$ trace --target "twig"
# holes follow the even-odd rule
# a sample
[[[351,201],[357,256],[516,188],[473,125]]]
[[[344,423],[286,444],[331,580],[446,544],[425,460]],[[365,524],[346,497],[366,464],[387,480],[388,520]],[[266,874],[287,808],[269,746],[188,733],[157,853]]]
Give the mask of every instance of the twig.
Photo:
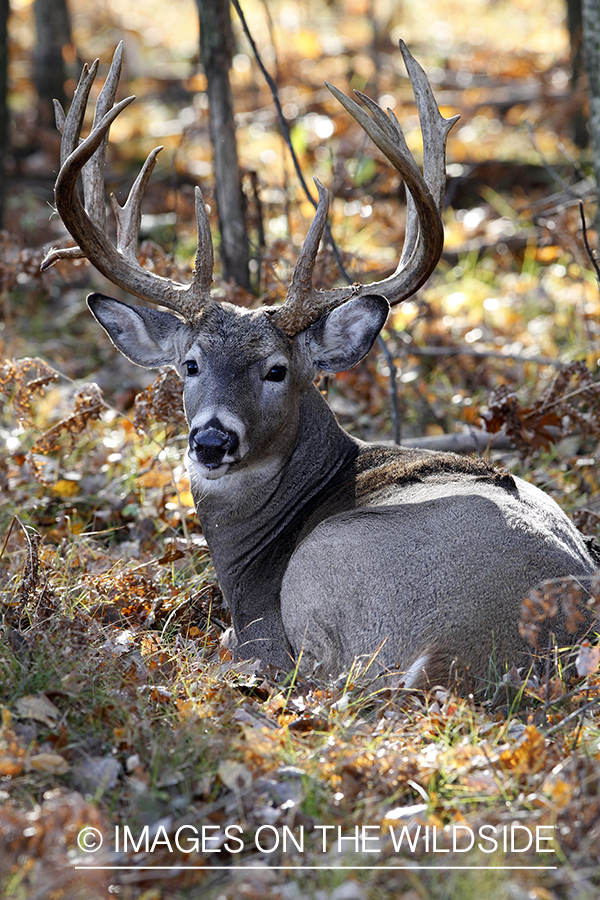
[[[401,440],[401,423],[399,399],[397,385],[397,368],[395,364],[393,354],[380,334],[378,337],[378,345],[386,360],[389,370],[389,376],[391,407],[393,434],[393,439],[396,444],[400,444]]]
[[[480,456],[488,450],[512,450],[513,446],[508,437],[503,433],[492,434],[471,427],[468,432],[458,432],[409,438],[402,439],[402,447],[438,450],[447,450],[459,453],[470,453],[475,452]]]
[[[596,279],[600,289],[600,267],[594,252],[590,246],[587,233],[587,228],[584,211],[584,203],[579,199],[579,208],[582,225],[582,234],[585,248],[589,258],[594,268],[596,275]]]
[[[572,754],[574,752],[577,746],[578,740],[583,727],[584,716],[582,712],[578,725],[573,741],[571,749]],[[589,696],[589,687],[585,693],[586,701]],[[585,704],[583,708],[585,710]]]
[[[21,524],[20,521],[16,515],[13,515],[11,522],[6,534],[0,554],[0,560],[3,556],[15,523],[18,522]]]
[[[544,155],[538,146],[535,137],[535,133],[532,124],[527,120],[525,120],[525,125],[528,131],[531,144],[538,155],[543,166],[553,179],[568,195],[572,195],[571,189],[567,182],[563,179],[557,171],[546,159]]]
[[[600,697],[596,697],[579,708],[551,727],[543,732],[545,737],[549,736],[567,725],[569,721],[574,719],[581,715],[582,716],[587,710],[592,708],[600,703]]]
[[[555,358],[535,356],[527,356],[516,354],[506,354],[499,351],[485,350],[477,350],[473,348],[462,346],[453,347],[433,346],[415,346],[401,342],[400,346],[403,354],[422,356],[468,356],[478,358],[495,358],[503,360],[552,366],[556,368],[561,368],[563,363]],[[397,337],[397,332],[391,331],[392,337]]]
[[[583,385],[583,386],[561,396],[557,397],[554,401],[542,404],[539,409],[535,409],[526,414],[524,418],[529,418],[534,415],[538,415],[542,412],[546,412],[547,410],[560,404],[565,401],[582,394],[587,391],[596,389],[600,391],[600,383],[593,382]]]

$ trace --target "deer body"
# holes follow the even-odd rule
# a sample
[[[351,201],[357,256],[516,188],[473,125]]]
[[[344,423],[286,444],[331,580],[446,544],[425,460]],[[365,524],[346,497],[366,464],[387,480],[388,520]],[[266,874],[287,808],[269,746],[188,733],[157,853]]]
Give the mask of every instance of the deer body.
[[[395,116],[360,94],[371,115],[334,88],[330,88],[401,175],[409,194],[404,246],[395,274],[375,283],[318,291],[312,282],[315,259],[328,214],[328,192],[317,182],[319,202],[282,307],[245,310],[211,298],[213,254],[208,217],[199,188],[196,195],[198,248],[192,281],[187,287],[142,269],[136,255],[142,196],[158,151],[152,151],[123,208],[112,198],[117,227],[116,245],[108,238],[102,176],[109,126],[133,97],[114,105],[121,63],[119,47],[97,104],[92,133],[80,141],[81,126],[97,65],[84,69],[67,117],[59,107],[56,121],[63,132],[60,172],[55,186],[56,209],[79,246],[50,251],[42,268],[61,258],[87,257],[113,284],[176,313],[130,305],[95,293],[88,300],[91,310],[119,350],[135,363],[147,367],[173,366],[184,380],[184,406],[190,428],[187,459],[193,496],[223,592],[233,614],[233,644],[244,657],[259,657],[282,668],[334,676],[351,668],[356,657],[376,655],[375,668],[404,671],[406,685],[446,682],[455,675],[485,683],[509,663],[527,663],[526,644],[518,634],[519,605],[528,592],[543,579],[590,575],[596,567],[584,540],[555,503],[536,488],[477,459],[364,444],[343,431],[313,382],[320,371],[344,372],[366,356],[393,305],[412,295],[433,271],[444,244],[440,210],[444,193],[446,136],[455,119],[445,120],[439,113],[424,71],[400,44],[419,110],[424,146],[423,175],[412,157]],[[560,616],[549,623],[560,643],[573,640]],[[76,185],[82,174],[85,205]]]
[[[184,378],[184,402],[190,427],[187,462],[194,499],[223,593],[231,610],[238,654],[261,658],[289,671],[299,659],[301,672],[334,677],[376,654],[371,670],[400,670],[410,686],[444,682],[467,673],[474,683],[493,682],[508,664],[527,665],[528,646],[518,633],[520,603],[543,579],[590,575],[595,568],[582,537],[554,501],[537,488],[481,461],[456,455],[365,444],[343,431],[313,381],[318,369],[346,369],[371,343],[387,313],[387,301],[374,296],[355,299],[292,339],[283,334],[266,311],[250,312],[224,304],[209,304],[195,326],[185,326],[171,314],[127,306],[96,294],[88,302],[123,354],[143,365],[174,365]],[[573,642],[560,619],[550,621],[560,643]],[[152,344],[141,335],[144,328],[152,329]]]

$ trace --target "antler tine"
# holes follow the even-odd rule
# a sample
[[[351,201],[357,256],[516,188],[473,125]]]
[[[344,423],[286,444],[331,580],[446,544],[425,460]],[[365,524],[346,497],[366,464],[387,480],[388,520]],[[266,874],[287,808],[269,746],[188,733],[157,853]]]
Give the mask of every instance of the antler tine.
[[[412,295],[427,279],[437,264],[443,248],[443,229],[441,214],[445,182],[445,146],[448,132],[458,118],[446,119],[440,114],[424,70],[414,59],[404,43],[399,42],[416,100],[423,137],[424,153],[424,175],[420,170],[410,152],[398,120],[391,110],[386,114],[375,101],[356,91],[371,113],[371,116],[353,100],[326,82],[328,88],[354,118],[401,175],[407,187],[407,222],[404,248],[394,275],[374,283],[324,291],[307,288],[309,303],[289,294],[277,318],[289,334],[295,334],[312,324],[326,311],[340,304],[350,297],[375,292],[384,294],[392,306]]]
[[[109,134],[108,131],[97,150],[82,169],[85,207],[90,219],[103,231],[106,227],[106,206],[104,194],[104,171]],[[98,96],[96,104],[92,129],[96,128],[108,112],[113,108],[122,69],[123,45],[121,40],[115,50],[109,71],[103,87]]]
[[[446,186],[446,169],[445,164],[447,135],[461,116],[457,115],[446,119],[441,115],[425,72],[409,51],[404,41],[400,40],[399,45],[412,86],[416,101],[423,140],[423,146],[428,148],[423,159],[423,174],[441,216]],[[407,220],[401,264],[408,259],[414,245],[418,231],[418,219],[411,194],[407,198]],[[388,111],[399,129],[401,127],[392,111]]]
[[[293,334],[298,318],[314,321],[323,311],[321,292],[317,291],[313,286],[313,274],[319,247],[327,220],[329,209],[329,195],[327,190],[318,179],[314,178],[319,197],[317,209],[298,258],[287,293],[285,303],[273,313],[273,320],[282,330]]]
[[[114,194],[110,193],[110,199],[117,226],[117,248],[131,264],[137,264],[137,241],[142,219],[141,206],[145,189],[154,168],[158,154],[163,147],[157,147],[151,151],[135,181],[123,206],[119,204]],[[105,140],[98,150],[102,150],[105,145]],[[93,155],[90,162],[94,160]]]
[[[67,116],[59,100],[53,100],[56,128],[62,136],[60,150],[60,161],[61,167],[69,156],[78,145],[80,138],[80,134],[91,87],[96,76],[99,62],[97,59],[90,68],[85,63]],[[61,258],[77,259],[85,258],[84,252],[78,247],[68,247],[70,248],[53,249],[48,253],[41,266],[42,271],[52,265]]]
[[[316,212],[306,237],[292,276],[291,284],[288,290],[288,296],[301,295],[312,288],[312,278],[317,255],[320,243],[326,223],[329,209],[329,195],[327,189],[316,177],[314,181],[318,191],[319,198]]]
[[[77,243],[77,247],[50,250],[42,264],[43,271],[61,258],[85,257],[111,282],[137,297],[165,306],[191,320],[197,316],[209,298],[213,264],[208,219],[202,202],[196,204],[198,227],[198,252],[195,274],[189,286],[148,272],[138,262],[136,252],[143,194],[155,164],[160,147],[151,151],[123,206],[111,195],[111,201],[117,224],[117,246],[113,245],[107,233],[103,175],[109,131],[114,120],[135,98],[129,97],[114,105],[122,61],[122,45],[118,45],[110,70],[97,102],[92,130],[85,140],[79,140],[88,97],[98,65],[98,60],[89,69],[85,66],[67,117],[57,106],[57,124],[63,135],[61,146],[61,167],[55,186],[56,206],[65,226]],[[85,206],[81,201],[77,187],[80,172],[83,177]]]
[[[210,225],[205,203],[200,186],[195,187],[195,207],[198,239],[197,252],[191,286],[192,292],[198,296],[208,296],[212,283],[212,276],[214,265],[214,255]]]
[[[54,103],[57,126],[62,135],[60,154],[61,167],[70,154],[76,149],[78,145],[90,91],[98,71],[99,60],[95,60],[90,67],[85,63],[73,97],[72,103],[66,116],[59,102],[55,100]]]

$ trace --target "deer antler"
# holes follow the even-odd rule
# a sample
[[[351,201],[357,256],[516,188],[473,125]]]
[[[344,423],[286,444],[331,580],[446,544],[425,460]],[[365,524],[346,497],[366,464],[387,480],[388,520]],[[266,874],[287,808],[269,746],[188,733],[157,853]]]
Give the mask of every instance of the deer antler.
[[[79,246],[51,250],[42,263],[43,271],[62,258],[86,258],[110,281],[135,296],[165,306],[193,321],[209,299],[214,261],[210,226],[200,188],[196,188],[196,210],[198,246],[192,282],[187,286],[149,272],[139,264],[136,253],[143,195],[161,147],[151,151],[123,207],[110,195],[117,226],[117,245],[108,238],[104,192],[105,155],[111,124],[134,97],[127,98],[114,105],[122,63],[122,42],[116,49],[106,82],[98,98],[92,129],[86,140],[79,139],[90,90],[98,70],[98,61],[83,70],[67,117],[56,102],[56,125],[62,133],[60,171],[55,184],[55,204],[65,226]],[[376,102],[356,91],[372,115],[330,84],[326,85],[403,177],[408,191],[407,220],[403,250],[396,271],[386,279],[366,285],[357,284],[325,291],[317,290],[313,284],[314,265],[330,206],[327,190],[316,180],[319,196],[317,210],[297,262],[284,305],[272,313],[274,322],[292,337],[351,297],[377,292],[385,295],[392,306],[410,296],[426,281],[436,265],[443,249],[443,230],[441,214],[445,182],[445,149],[447,134],[459,116],[447,119],[441,116],[424,72],[401,40],[400,46],[417,103],[424,145],[424,175],[410,153],[397,118],[390,109],[386,115]],[[80,173],[83,181],[84,203],[80,199],[77,184]]]
[[[132,187],[124,206],[120,206],[112,194],[111,201],[117,225],[117,243],[113,245],[107,233],[104,188],[104,170],[106,149],[110,127],[121,111],[136,98],[130,96],[113,106],[122,65],[122,41],[116,49],[106,82],[98,98],[91,132],[85,140],[79,140],[90,90],[98,70],[98,59],[89,68],[84,66],[69,112],[66,117],[59,103],[55,101],[57,126],[62,133],[61,150],[61,166],[55,187],[56,207],[66,228],[77,242],[77,247],[54,249],[48,253],[42,264],[43,271],[62,258],[86,258],[114,284],[134,295],[169,308],[191,320],[196,316],[208,300],[214,262],[209,221],[200,189],[196,188],[196,214],[198,233],[198,246],[194,273],[190,284],[186,285],[161,277],[144,269],[138,262],[136,254],[143,195],[161,147],[152,150]],[[81,172],[83,182],[84,204],[80,200],[77,184]]]
[[[273,313],[273,319],[283,330],[292,335],[298,333],[318,320],[323,313],[339,305],[350,297],[372,293],[382,293],[393,306],[412,295],[427,279],[437,264],[443,248],[443,229],[441,214],[445,183],[445,149],[447,134],[459,117],[447,119],[441,116],[425,73],[409,52],[404,42],[400,41],[400,47],[415,96],[423,135],[424,157],[424,175],[419,169],[407,146],[400,124],[390,109],[386,115],[378,104],[360,92],[356,92],[372,114],[368,115],[356,102],[328,83],[327,87],[356,120],[403,178],[408,191],[407,220],[403,250],[396,271],[386,279],[366,285],[359,284],[325,291],[318,290],[313,286],[312,279],[318,248],[327,218],[329,201],[326,190],[317,182],[319,201],[316,213],[295,268],[284,305]]]

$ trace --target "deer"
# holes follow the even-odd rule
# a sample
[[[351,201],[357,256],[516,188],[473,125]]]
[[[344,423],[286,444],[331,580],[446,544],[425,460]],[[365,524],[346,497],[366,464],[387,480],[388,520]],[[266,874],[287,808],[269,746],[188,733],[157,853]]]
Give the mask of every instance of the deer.
[[[130,304],[95,291],[86,298],[90,310],[120,352],[138,367],[173,367],[183,380],[183,400],[189,431],[186,460],[195,506],[232,622],[225,643],[239,659],[259,659],[285,672],[332,680],[357,668],[397,676],[406,690],[453,684],[484,690],[499,681],[508,666],[529,666],[532,652],[518,628],[522,600],[540,583],[569,576],[580,583],[597,571],[600,558],[553,499],[535,486],[479,457],[363,442],[343,430],[316,383],[320,374],[346,372],[366,356],[387,320],[390,308],[412,296],[427,281],[442,254],[446,137],[457,118],[442,117],[424,70],[401,41],[400,48],[416,100],[423,140],[423,172],[411,154],[396,116],[359,91],[357,101],[326,85],[402,177],[408,198],[404,241],[395,273],[373,283],[324,288],[313,285],[314,266],[329,211],[329,193],[317,179],[318,203],[282,305],[245,309],[211,295],[214,260],[209,218],[200,188],[196,188],[197,252],[189,285],[164,278],[142,267],[136,256],[143,195],[160,147],[150,153],[122,206],[111,196],[117,239],[108,234],[103,170],[111,123],[135,97],[115,102],[122,62],[120,44],[97,102],[90,134],[81,139],[82,123],[99,62],[84,67],[67,116],[57,104],[57,125],[62,134],[60,168],[55,185],[55,207],[76,245],[49,250],[43,269],[60,259],[86,258],[110,283],[153,306]],[[542,627],[561,646],[574,643],[561,612]]]

